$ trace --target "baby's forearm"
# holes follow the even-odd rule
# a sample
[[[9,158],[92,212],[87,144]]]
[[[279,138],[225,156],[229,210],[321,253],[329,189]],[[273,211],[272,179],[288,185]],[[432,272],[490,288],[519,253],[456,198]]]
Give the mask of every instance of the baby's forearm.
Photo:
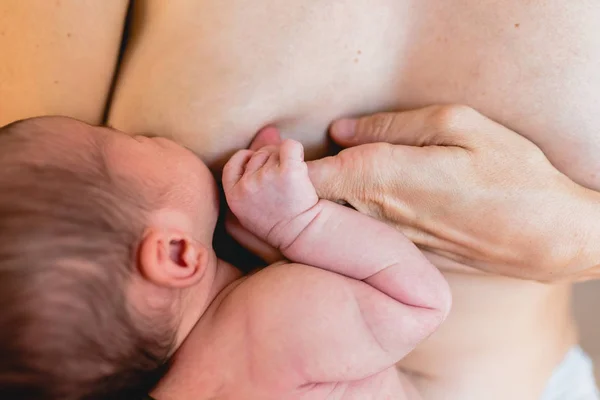
[[[436,308],[448,299],[440,299],[440,293],[447,293],[445,281],[439,272],[404,235],[395,229],[377,220],[335,203],[321,199],[314,207],[281,226],[277,226],[270,234],[268,240],[279,248],[286,257],[292,261],[311,265],[366,282],[380,291],[405,304],[421,307]]]

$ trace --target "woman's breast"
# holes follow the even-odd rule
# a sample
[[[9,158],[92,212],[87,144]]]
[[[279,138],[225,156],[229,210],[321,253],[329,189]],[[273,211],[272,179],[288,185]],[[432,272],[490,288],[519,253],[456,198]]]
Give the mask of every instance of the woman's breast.
[[[532,2],[511,1],[510,5],[489,0],[418,1],[402,0],[285,1],[265,0],[250,2],[239,0],[169,1],[151,0],[136,3],[130,37],[119,75],[108,123],[129,133],[147,133],[170,137],[191,148],[212,166],[220,165],[234,150],[247,146],[256,131],[267,124],[277,124],[286,136],[300,140],[308,147],[308,156],[317,157],[325,152],[327,127],[335,117],[414,107],[435,103],[467,103],[537,142],[557,166],[586,184],[600,186],[597,155],[600,150],[600,89],[600,36],[597,32],[600,15],[600,3],[593,0]]]
[[[401,16],[407,14],[404,3],[392,0],[304,1],[283,2],[275,0],[252,2],[238,0],[210,1],[137,2],[131,35],[111,109],[109,123],[128,132],[144,132],[171,137],[188,146],[212,166],[220,164],[235,150],[246,147],[258,129],[268,124],[277,124],[286,136],[301,140],[307,148],[307,154],[314,157],[324,153],[327,127],[335,117],[377,110],[393,104],[394,93],[389,84],[398,73],[397,56],[402,51],[406,28]]]

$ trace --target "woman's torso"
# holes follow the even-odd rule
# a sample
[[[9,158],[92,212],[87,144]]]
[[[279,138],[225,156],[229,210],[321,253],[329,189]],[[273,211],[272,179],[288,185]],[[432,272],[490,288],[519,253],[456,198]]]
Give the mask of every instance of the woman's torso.
[[[129,133],[150,133],[171,137],[195,151],[215,170],[236,150],[247,146],[258,129],[270,123],[280,127],[284,135],[304,142],[309,157],[318,157],[326,153],[326,128],[337,117],[421,106],[433,103],[466,103],[537,142],[559,169],[588,186],[600,188],[600,134],[600,4],[593,0],[531,2],[453,1],[352,0],[340,1],[288,1],[264,0],[253,3],[239,0],[170,1],[150,0],[136,3],[131,34],[108,119],[110,124]],[[401,363],[424,393],[426,399],[532,399],[539,395],[554,366],[574,340],[569,304],[570,288],[475,274],[443,266],[454,293],[454,310],[443,328]]]

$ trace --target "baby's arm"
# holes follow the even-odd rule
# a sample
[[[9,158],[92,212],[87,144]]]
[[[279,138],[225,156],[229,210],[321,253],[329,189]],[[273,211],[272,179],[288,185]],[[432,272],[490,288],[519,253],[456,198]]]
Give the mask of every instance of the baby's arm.
[[[291,261],[312,265],[356,279],[362,280],[404,304],[433,309],[447,308],[449,301],[448,291],[445,281],[437,269],[431,265],[416,247],[398,231],[382,222],[327,200],[319,200],[308,176],[301,144],[288,140],[278,147],[272,146],[256,152],[244,151],[237,154],[228,164],[224,173],[225,190],[230,207],[244,227],[278,249]]]
[[[281,250],[285,256],[294,261],[312,265],[362,281],[393,299],[394,309],[385,313],[365,312],[365,318],[375,337],[394,355],[403,355],[437,328],[446,315],[450,305],[449,289],[441,274],[431,265],[412,243],[392,227],[337,204],[323,200],[319,200],[309,179],[301,145],[292,141],[286,141],[280,146],[273,146],[259,150],[238,152],[225,167],[223,180],[229,205],[244,227]],[[363,298],[358,298],[362,310],[378,311],[373,301],[377,297]],[[414,329],[409,336],[416,338],[407,343],[397,337],[410,327]],[[415,335],[414,324],[407,321],[420,321],[420,335]]]
[[[448,290],[445,281],[437,269],[431,265],[414,244],[398,231],[382,222],[336,203],[320,199],[313,207],[296,217],[274,226],[266,241],[278,248],[291,261],[308,264],[363,281],[398,301],[411,306],[435,309],[446,309],[449,304]]]

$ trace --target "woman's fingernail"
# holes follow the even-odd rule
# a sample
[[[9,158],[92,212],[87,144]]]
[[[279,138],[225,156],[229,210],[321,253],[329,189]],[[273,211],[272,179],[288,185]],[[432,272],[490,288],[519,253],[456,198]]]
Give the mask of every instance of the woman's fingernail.
[[[357,120],[353,119],[342,119],[335,122],[331,128],[333,136],[337,138],[344,139],[351,139],[355,134],[357,124]]]

